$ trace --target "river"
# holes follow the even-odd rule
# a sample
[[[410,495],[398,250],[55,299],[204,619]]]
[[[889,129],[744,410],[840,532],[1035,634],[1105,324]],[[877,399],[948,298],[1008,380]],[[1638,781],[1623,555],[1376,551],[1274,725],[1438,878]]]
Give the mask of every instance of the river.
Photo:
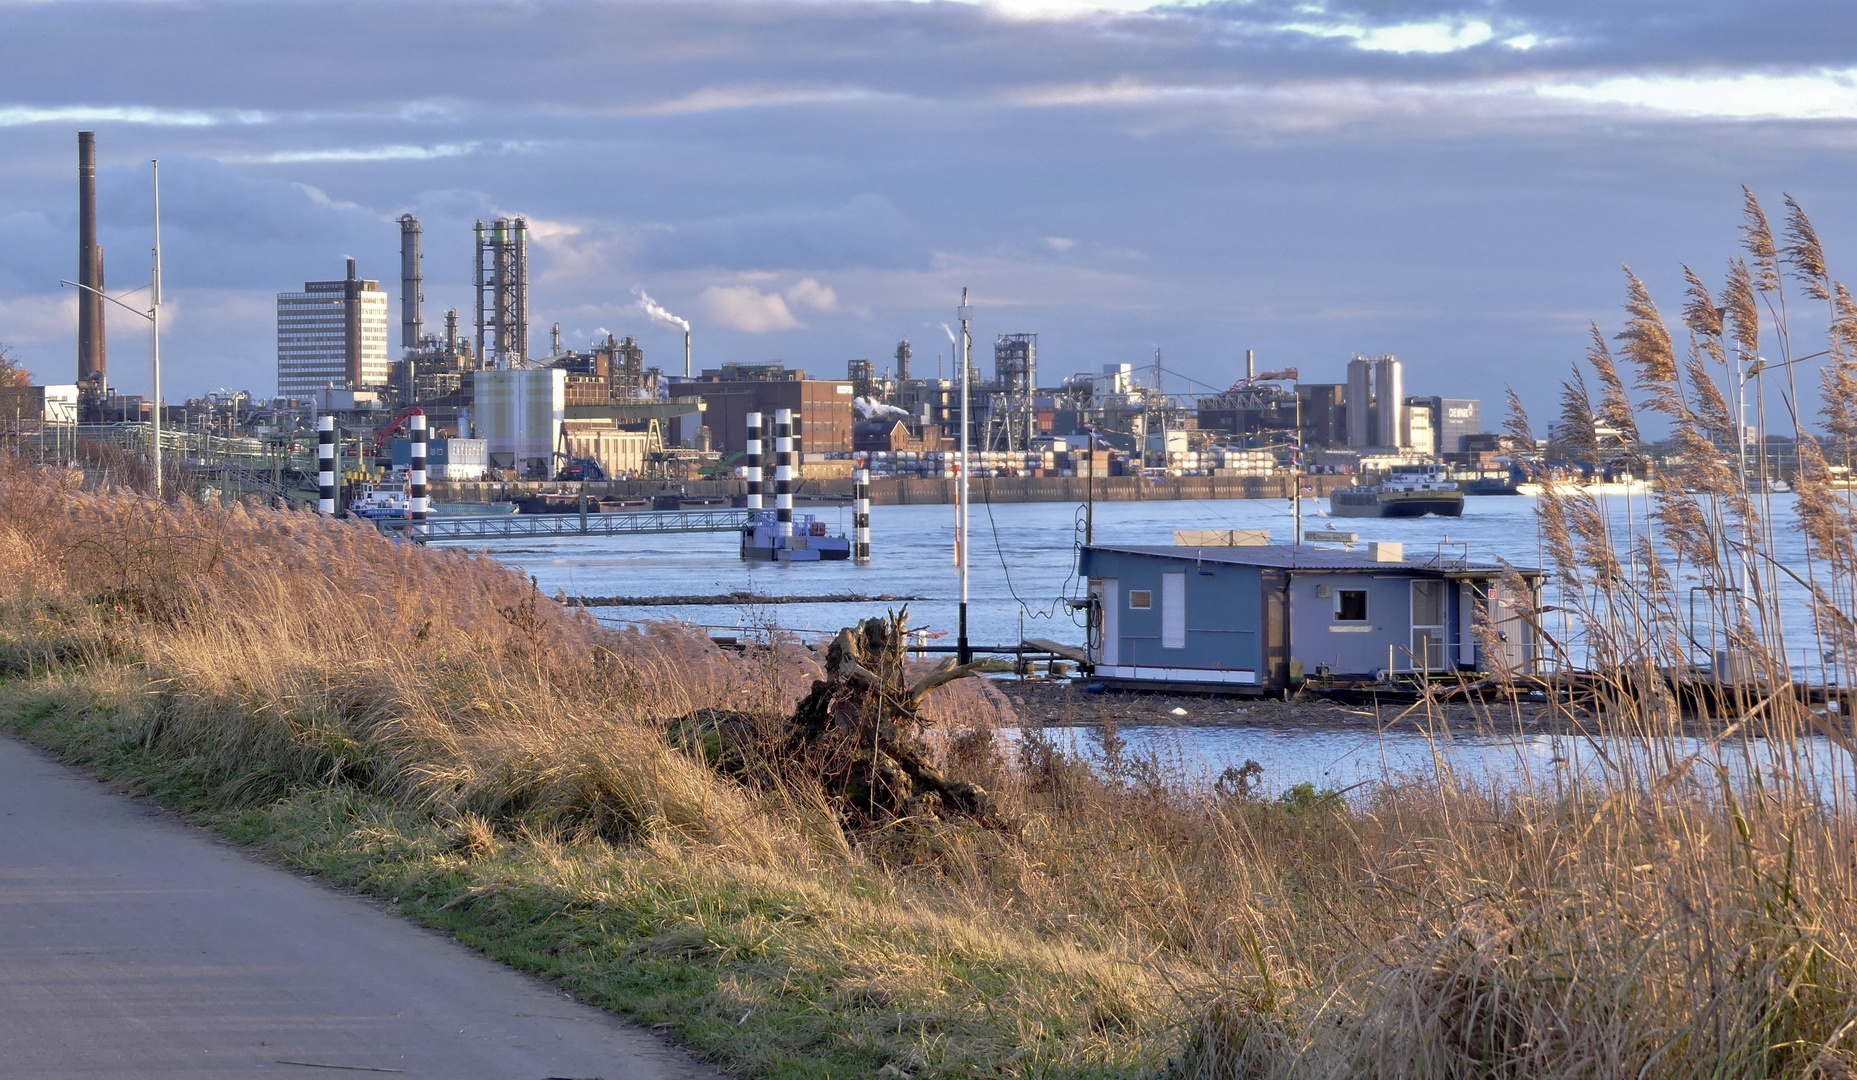
[[[954,507],[917,505],[874,508],[872,563],[766,564],[741,561],[735,534],[565,538],[514,542],[488,551],[534,576],[545,592],[584,596],[896,594],[923,597],[908,604],[912,623],[951,645],[958,622],[959,575],[953,564]],[[986,504],[976,501],[971,510],[970,638],[976,646],[1010,645],[1030,636],[1081,646],[1085,630],[1065,601],[1084,592],[1075,575],[1076,550],[1083,540],[1081,506],[1049,503]],[[1417,736],[1236,727],[1129,730],[1132,745],[1208,775],[1251,758],[1265,766],[1268,786],[1277,788],[1304,780],[1340,790],[1386,773],[1428,773],[1433,767],[1433,744]],[[1402,541],[1409,558],[1442,550],[1483,562],[1501,558],[1525,567],[1545,564],[1533,498],[1471,497],[1462,518],[1305,520],[1305,526],[1359,532],[1363,540]],[[1097,543],[1171,544],[1174,529],[1269,529],[1275,542],[1288,542],[1293,523],[1285,500],[1105,502],[1095,506],[1094,532]],[[711,628],[784,628],[807,636],[826,635],[895,604],[823,604],[664,606],[594,609],[609,624],[676,618]],[[1474,775],[1551,777],[1586,760],[1576,739],[1539,735],[1520,740],[1459,738],[1443,749],[1444,760]],[[1791,494],[1772,497],[1779,562],[1802,567],[1805,553]],[[1792,588],[1787,630],[1790,643],[1812,640],[1803,591]],[[835,532],[850,525],[849,509],[816,510]],[[1607,499],[1615,515],[1644,514],[1644,500]],[[1813,659],[1802,645],[1788,651],[1801,666]]]

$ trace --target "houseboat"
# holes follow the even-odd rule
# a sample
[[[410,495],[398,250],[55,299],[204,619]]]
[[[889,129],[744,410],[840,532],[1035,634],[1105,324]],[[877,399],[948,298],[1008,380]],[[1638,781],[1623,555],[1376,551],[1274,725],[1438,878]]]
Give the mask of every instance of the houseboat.
[[[1097,680],[1113,685],[1187,688],[1261,694],[1280,694],[1312,675],[1379,679],[1395,673],[1483,671],[1499,665],[1525,671],[1535,658],[1535,631],[1516,611],[1524,597],[1505,595],[1502,567],[1442,556],[1406,557],[1400,544],[1372,542],[1359,549],[1290,545],[1210,547],[1086,545],[1079,555],[1079,575],[1087,580],[1088,658]],[[1501,656],[1489,656],[1474,631],[1479,618],[1487,618],[1500,639]],[[1540,570],[1519,570],[1528,590],[1539,593]]]

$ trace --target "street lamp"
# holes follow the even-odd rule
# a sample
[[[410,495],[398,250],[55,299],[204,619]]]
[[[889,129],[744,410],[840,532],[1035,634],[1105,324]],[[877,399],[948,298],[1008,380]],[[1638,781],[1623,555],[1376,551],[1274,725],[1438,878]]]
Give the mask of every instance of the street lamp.
[[[960,556],[960,594],[958,618],[957,663],[966,665],[973,660],[968,635],[969,573],[969,488],[970,392],[969,381],[971,338],[970,328],[971,308],[968,302],[968,290],[963,288],[962,302],[956,313],[961,324],[959,389],[961,417],[957,531]]]
[[[1829,355],[1832,350],[1825,350],[1820,352],[1777,363],[1770,362],[1763,356],[1756,356],[1753,362],[1745,371],[1742,381],[1747,381],[1764,372],[1790,367],[1799,363]]]
[[[151,383],[152,413],[151,466],[153,474],[153,493],[157,500],[161,500],[163,487],[161,439],[162,430],[160,364],[161,251],[159,205],[159,161],[155,158],[151,163],[153,167],[153,185],[154,239],[150,291],[151,308],[146,311],[133,307],[90,286],[62,279],[59,283],[87,291],[149,321],[151,325]]]

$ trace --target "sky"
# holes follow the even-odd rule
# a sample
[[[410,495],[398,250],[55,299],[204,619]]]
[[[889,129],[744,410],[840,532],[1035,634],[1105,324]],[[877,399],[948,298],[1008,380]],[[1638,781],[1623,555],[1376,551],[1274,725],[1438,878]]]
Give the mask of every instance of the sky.
[[[170,400],[224,388],[275,392],[275,293],[341,275],[345,256],[392,293],[398,344],[398,216],[423,219],[428,328],[456,306],[470,323],[473,221],[520,213],[532,226],[532,343],[557,321],[570,348],[608,332],[639,337],[649,363],[681,371],[682,331],[645,313],[640,291],[690,323],[697,366],[778,359],[828,378],[859,357],[887,366],[899,338],[913,341],[916,373],[933,372],[965,287],[984,371],[995,334],[1037,332],[1041,382],[1161,356],[1171,392],[1227,386],[1255,348],[1260,367],[1298,366],[1305,381],[1343,381],[1349,355],[1393,353],[1405,362],[1408,393],[1483,398],[1491,426],[1511,385],[1545,418],[1594,321],[1617,332],[1628,264],[1675,317],[1686,264],[1717,286],[1738,242],[1743,183],[1779,222],[1789,193],[1811,214],[1836,273],[1857,242],[1849,179],[1857,162],[1857,7],[1827,0],[1385,0],[1268,0],[1152,6],[1134,2],[887,0],[403,0],[392,5],[335,0],[0,0],[0,228],[0,338],[43,382],[75,379],[76,249],[75,132],[98,131],[102,236],[113,293],[148,280],[151,158],[160,158],[164,263],[164,387]],[[147,389],[147,330],[120,311],[110,318],[110,378],[125,393]],[[1806,303],[1800,335],[1822,335],[1822,318]]]

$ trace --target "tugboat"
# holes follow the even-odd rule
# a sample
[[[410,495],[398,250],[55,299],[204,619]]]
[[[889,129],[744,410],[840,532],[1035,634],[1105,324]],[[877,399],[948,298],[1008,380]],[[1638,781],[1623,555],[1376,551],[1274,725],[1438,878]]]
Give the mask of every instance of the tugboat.
[[[851,544],[845,535],[828,535],[825,522],[810,514],[794,514],[791,523],[791,535],[782,535],[782,525],[776,520],[777,512],[771,509],[754,512],[742,533],[741,556],[744,560],[796,562],[849,560]]]
[[[1329,497],[1331,514],[1337,517],[1416,517],[1428,515],[1462,517],[1465,496],[1458,484],[1446,478],[1442,467],[1437,465],[1399,466],[1378,484],[1351,486],[1334,490]]]

